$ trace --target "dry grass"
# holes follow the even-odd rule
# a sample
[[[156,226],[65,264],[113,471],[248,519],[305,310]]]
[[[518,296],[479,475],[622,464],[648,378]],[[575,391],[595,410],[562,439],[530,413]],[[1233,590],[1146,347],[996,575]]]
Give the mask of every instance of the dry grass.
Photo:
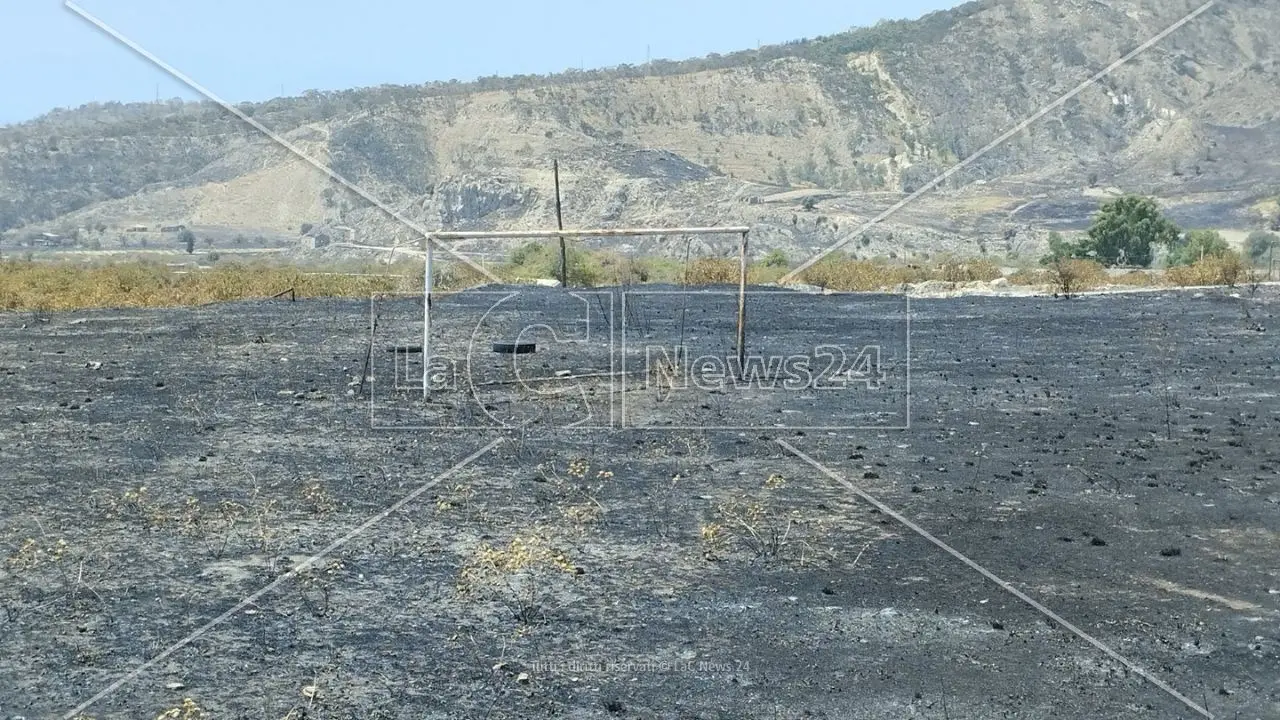
[[[954,199],[946,204],[946,213],[957,215],[963,215],[983,213],[998,211],[1003,209],[1010,210],[1019,203],[1019,199],[1007,196],[993,195],[985,195]]]
[[[207,269],[190,266],[175,268],[149,261],[106,262],[90,264],[20,261],[0,261],[0,310],[45,312],[108,307],[173,307],[269,297],[292,289],[297,297],[368,297],[375,294],[412,293],[422,292],[422,263],[411,260],[389,265],[309,268],[264,262],[245,264],[227,262]],[[737,285],[740,271],[737,259],[702,258],[691,263],[687,275],[681,262],[664,258],[625,257],[611,252],[584,253],[571,264],[571,281],[575,286],[626,285],[656,282]],[[462,264],[443,264],[436,272],[435,287],[441,291],[473,287],[487,281],[479,274]],[[776,281],[787,270],[753,263],[749,272],[749,282],[758,284]],[[500,277],[515,283],[529,275],[522,266],[510,265],[498,270]]]
[[[684,282],[690,285],[737,285],[740,281],[741,267],[740,260],[735,258],[699,258],[691,262],[683,275]],[[748,263],[747,280],[749,284],[767,284],[776,282],[787,273],[788,267],[757,262]]]
[[[599,269],[597,277],[606,284],[622,286],[654,282],[659,275],[658,269],[651,263],[641,259],[610,253],[602,253],[596,258]]]
[[[740,278],[740,261],[736,258],[705,257],[691,259],[687,266],[682,262],[671,258],[626,256],[610,251],[575,251],[570,257],[570,284],[576,287],[611,286],[623,286],[650,283],[664,283],[698,285],[738,285]],[[500,276],[511,282],[526,281],[536,276],[551,278],[558,276],[558,260],[546,261],[520,258],[520,262],[510,262],[498,271]],[[752,284],[765,284],[775,282],[788,272],[786,267],[754,262],[748,265],[748,282]]]
[[[1251,207],[1256,213],[1264,218],[1270,219],[1280,216],[1280,197],[1260,201]]]
[[[691,262],[685,273],[685,283],[692,285],[715,285],[738,284],[741,273],[741,266],[739,261],[722,258],[700,258]]]
[[[1102,266],[1092,261],[1075,261],[1086,264],[1074,266],[1069,272],[1076,274],[1072,292],[1084,291],[1107,286],[1146,287],[1155,287],[1167,285],[1163,273],[1136,270],[1117,275],[1108,274]],[[1061,279],[1054,267],[1044,268],[1021,269],[1007,277],[1010,284],[1024,286],[1050,286],[1061,291]]]
[[[410,260],[391,265],[334,267],[335,272],[267,262],[248,264],[226,263],[210,268],[177,272],[166,265],[145,261],[93,264],[53,263],[8,260],[0,263],[0,311],[54,311],[90,308],[183,306],[268,297],[291,289],[299,297],[368,297],[375,294],[421,293],[422,263]],[[831,290],[855,292],[894,291],[907,284],[937,281],[956,283],[988,282],[1002,276],[1001,268],[991,260],[944,257],[928,265],[912,265],[836,255],[804,271],[802,281]],[[1249,267],[1237,253],[1159,272],[1136,271],[1110,276],[1099,263],[1077,259],[1061,267],[1022,269],[1006,277],[1011,285],[1050,287],[1063,293],[1065,279],[1070,294],[1106,286],[1154,287],[1163,286],[1233,285],[1249,281]],[[671,258],[631,257],[607,251],[581,252],[571,259],[574,286],[686,283],[692,285],[738,285],[740,268],[737,258],[702,257],[685,264]],[[462,264],[445,264],[436,271],[436,286],[441,292],[484,284],[484,278]],[[789,269],[784,265],[753,261],[748,267],[748,283],[767,284],[777,282]],[[511,283],[525,278],[534,263],[509,263],[497,272]]]
[[[943,258],[934,265],[924,266],[894,264],[871,260],[861,260],[844,257],[835,257],[814,265],[803,274],[804,281],[827,289],[843,291],[871,291],[893,289],[905,283],[919,283],[933,280],[957,283],[995,280],[1003,275],[1000,268],[995,262],[987,260],[971,260],[949,257]]]
[[[1018,270],[1007,277],[1011,285],[1028,286],[1028,287],[1041,286],[1050,284],[1049,271],[1042,268],[1024,268]]]
[[[438,269],[433,268],[435,277],[433,287],[443,291],[464,289],[486,284],[491,281],[477,271],[462,263],[448,263],[443,265]],[[409,262],[401,264],[408,269],[403,274],[410,276],[408,284],[410,292],[421,292],[421,278],[423,274],[423,266],[419,263]],[[399,275],[399,271],[393,271],[392,272]]]
[[[870,291],[890,289],[905,283],[920,282],[929,278],[920,269],[902,265],[891,265],[873,261],[842,258],[826,259],[803,272],[802,278],[807,283],[828,289],[842,291]]]
[[[789,267],[785,266],[773,266],[761,263],[752,263],[748,269],[748,282],[752,284],[769,284],[776,283],[789,272]]]
[[[1163,274],[1138,270],[1134,270],[1122,275],[1113,275],[1107,278],[1106,283],[1110,285],[1134,287],[1156,287],[1166,285],[1166,279]]]
[[[1099,287],[1107,283],[1108,277],[1105,267],[1093,260],[1061,258],[1050,265],[1047,270],[1049,283],[1057,293],[1069,298],[1080,292]]]
[[[1233,287],[1239,283],[1247,281],[1250,275],[1250,268],[1238,253],[1231,252],[1221,256],[1208,256],[1192,265],[1170,268],[1166,273],[1166,277],[1170,283],[1183,287],[1192,286],[1224,285]]]
[[[987,282],[1000,278],[1003,274],[999,265],[989,260],[970,260],[948,257],[941,260],[938,266],[930,269],[931,274],[937,274],[932,279],[938,279],[948,282]]]
[[[597,251],[589,254],[590,261],[596,268],[594,275],[600,285],[631,285],[649,283],[680,283],[683,276],[683,268],[678,260],[662,257],[642,257],[628,256],[609,251]]]
[[[292,289],[299,297],[365,297],[378,293],[410,292],[421,288],[421,265],[414,271],[410,263],[357,273],[311,273],[301,268],[263,264],[249,265],[228,264],[180,274],[161,264],[142,262],[94,265],[79,265],[8,261],[0,264],[0,310],[52,311],[102,307],[147,307],[184,306],[271,296]],[[446,278],[446,285],[466,278]]]

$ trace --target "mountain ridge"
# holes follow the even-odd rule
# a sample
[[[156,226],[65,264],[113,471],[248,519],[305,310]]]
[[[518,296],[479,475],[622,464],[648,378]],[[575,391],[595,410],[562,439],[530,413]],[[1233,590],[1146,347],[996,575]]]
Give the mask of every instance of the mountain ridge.
[[[972,153],[1201,5],[1185,0],[980,0],[911,21],[894,21],[818,39],[651,67],[346,91],[239,106],[323,163],[429,228],[474,229],[551,226],[554,219],[549,167],[558,158],[563,171],[569,225],[748,223],[759,227],[760,247],[803,253],[833,241]],[[1264,221],[1252,209],[1280,188],[1280,70],[1277,45],[1264,28],[1280,26],[1280,9],[1259,0],[1220,3],[970,166],[870,236],[867,253],[947,252],[1042,239],[1046,229],[1079,227],[1083,209],[1108,187],[1160,196],[1187,223],[1238,227]],[[206,105],[91,106],[0,129],[0,230],[147,222],[290,231],[305,223],[347,227],[377,244],[406,239],[406,231],[220,108]],[[825,192],[814,213],[797,203],[765,201],[803,187]]]

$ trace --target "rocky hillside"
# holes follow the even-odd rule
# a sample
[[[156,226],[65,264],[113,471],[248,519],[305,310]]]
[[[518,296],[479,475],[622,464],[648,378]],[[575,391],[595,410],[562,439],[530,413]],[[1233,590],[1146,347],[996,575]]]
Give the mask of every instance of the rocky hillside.
[[[731,55],[581,73],[322,93],[243,106],[244,110],[344,176],[431,228],[549,227],[554,221],[550,164],[561,160],[568,225],[749,222],[758,228],[756,247],[802,252],[846,236],[865,221],[1200,6],[1200,0],[981,0],[922,18]],[[1264,220],[1256,212],[1280,189],[1280,5],[1270,0],[1220,0],[1210,10],[984,157],[854,246],[864,254],[911,254],[965,249],[1007,254],[1035,244],[1046,229],[1080,227],[1103,196],[1124,190],[1159,194],[1183,223],[1239,229]],[[364,242],[381,244],[409,237],[405,230],[221,109],[207,104],[105,105],[56,112],[29,123],[0,129],[0,231],[166,223],[292,233],[304,223],[349,227]]]

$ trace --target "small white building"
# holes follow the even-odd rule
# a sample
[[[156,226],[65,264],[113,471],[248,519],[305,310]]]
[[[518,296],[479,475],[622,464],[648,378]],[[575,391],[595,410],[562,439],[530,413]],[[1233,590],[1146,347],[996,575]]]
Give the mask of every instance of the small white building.
[[[328,246],[330,241],[327,235],[315,236],[308,235],[302,237],[300,243],[301,248],[307,250],[316,250]]]

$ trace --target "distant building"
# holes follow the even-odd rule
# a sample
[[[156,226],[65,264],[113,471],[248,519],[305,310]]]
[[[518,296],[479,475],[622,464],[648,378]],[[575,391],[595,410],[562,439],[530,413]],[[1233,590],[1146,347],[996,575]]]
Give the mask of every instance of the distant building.
[[[183,231],[187,229],[185,225],[171,225],[161,227],[161,232],[168,233],[175,233]]]
[[[311,250],[316,250],[328,246],[330,242],[329,236],[323,233],[317,236],[305,236],[301,238],[300,245],[302,249]]]
[[[133,233],[148,232],[148,227],[144,225],[134,225],[127,228],[125,232],[135,232]]]
[[[60,247],[68,239],[60,235],[46,232],[43,232],[29,240],[32,247]]]

